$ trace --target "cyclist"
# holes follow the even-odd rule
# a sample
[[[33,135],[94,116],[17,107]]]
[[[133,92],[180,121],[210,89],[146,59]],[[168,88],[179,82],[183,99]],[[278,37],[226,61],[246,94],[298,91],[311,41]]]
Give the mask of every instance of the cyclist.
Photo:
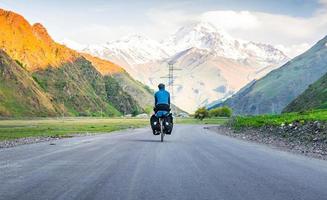
[[[161,83],[158,86],[159,90],[156,92],[154,96],[155,100],[155,107],[154,111],[155,111],[157,117],[160,117],[167,114],[170,110],[170,94],[169,92],[165,90],[165,85]]]
[[[155,105],[154,110],[155,114],[151,117],[151,124],[153,131],[154,134],[156,134],[156,130],[158,126],[158,119],[161,117],[165,117],[165,116],[169,118],[168,122],[172,123],[172,118],[170,114],[169,116],[170,108],[170,94],[169,92],[165,90],[165,85],[161,83],[158,85],[158,89],[160,89],[155,93],[154,97],[155,101]],[[165,134],[170,134],[171,130],[170,132],[168,132]]]

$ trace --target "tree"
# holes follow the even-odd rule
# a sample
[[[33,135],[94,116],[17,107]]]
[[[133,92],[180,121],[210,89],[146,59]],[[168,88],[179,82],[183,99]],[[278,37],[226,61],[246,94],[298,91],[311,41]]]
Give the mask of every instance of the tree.
[[[232,109],[226,106],[222,107],[221,107],[213,109],[209,111],[209,116],[212,117],[231,117],[232,115]]]
[[[139,114],[140,114],[139,110],[136,108],[134,108],[131,114],[132,114],[132,117],[134,117],[138,115]]]
[[[201,107],[203,108],[198,108],[200,109],[196,110],[194,117],[197,119],[203,120],[205,118],[209,117],[209,113],[207,109],[205,107]]]

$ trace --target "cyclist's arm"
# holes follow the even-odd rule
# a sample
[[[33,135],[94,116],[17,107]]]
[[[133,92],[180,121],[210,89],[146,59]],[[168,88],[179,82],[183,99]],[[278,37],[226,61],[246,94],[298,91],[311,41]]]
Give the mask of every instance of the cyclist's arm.
[[[155,105],[154,106],[158,105],[157,104],[157,95],[156,94],[154,95],[155,101]]]

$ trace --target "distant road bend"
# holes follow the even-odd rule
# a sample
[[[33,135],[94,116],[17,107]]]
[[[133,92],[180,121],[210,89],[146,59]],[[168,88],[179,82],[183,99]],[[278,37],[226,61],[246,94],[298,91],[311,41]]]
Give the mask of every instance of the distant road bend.
[[[88,200],[92,199],[149,200],[165,199],[188,200],[320,200],[327,199],[327,162],[291,154],[273,149],[266,146],[242,141],[212,132],[198,125],[178,125],[175,129],[172,136],[165,136],[166,142],[160,144],[158,136],[153,136],[149,128],[123,131],[112,134],[72,138],[55,141],[55,145],[50,145],[49,142],[21,146],[0,150],[0,200],[19,199],[61,199],[67,199]]]

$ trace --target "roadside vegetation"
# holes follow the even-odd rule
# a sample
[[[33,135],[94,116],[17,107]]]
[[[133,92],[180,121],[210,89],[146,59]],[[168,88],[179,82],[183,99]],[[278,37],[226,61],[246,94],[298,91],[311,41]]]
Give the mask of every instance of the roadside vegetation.
[[[257,142],[275,146],[281,149],[319,158],[327,159],[327,110],[314,110],[312,111],[285,113],[278,115],[241,116],[237,116],[233,117],[227,122],[227,126],[220,127],[216,127],[216,129],[219,133],[238,138]]]
[[[0,141],[5,140],[11,140],[20,138],[33,137],[63,137],[75,134],[98,133],[106,133],[118,130],[143,127],[149,125],[148,119],[130,118],[65,118],[61,119],[50,119],[28,120],[0,120]]]
[[[99,133],[108,133],[114,131],[132,128],[150,127],[149,123],[149,119],[137,118],[92,118],[84,117],[82,118],[49,118],[29,120],[0,120],[0,141],[9,140],[13,140],[21,138],[40,137],[69,137],[75,134],[86,134],[90,133],[94,134]],[[223,124],[227,122],[229,118],[221,117],[215,117],[202,120],[191,118],[175,118],[175,124]]]
[[[175,121],[176,124],[204,124],[221,125],[227,123],[229,118],[223,117],[214,117],[212,118],[207,118],[200,120],[201,119],[191,118],[177,118]]]
[[[312,111],[303,112],[295,113],[285,113],[278,115],[270,115],[248,116],[237,116],[231,119],[229,122],[232,127],[238,129],[245,127],[257,127],[255,128],[266,126],[282,126],[296,122],[302,124],[304,124],[310,122],[318,121],[327,122],[327,110],[316,110]]]
[[[206,118],[212,118],[223,117],[227,118],[232,116],[232,109],[226,106],[222,107],[221,107],[209,110],[204,107],[200,108],[195,112],[194,117],[196,119],[202,120]]]

